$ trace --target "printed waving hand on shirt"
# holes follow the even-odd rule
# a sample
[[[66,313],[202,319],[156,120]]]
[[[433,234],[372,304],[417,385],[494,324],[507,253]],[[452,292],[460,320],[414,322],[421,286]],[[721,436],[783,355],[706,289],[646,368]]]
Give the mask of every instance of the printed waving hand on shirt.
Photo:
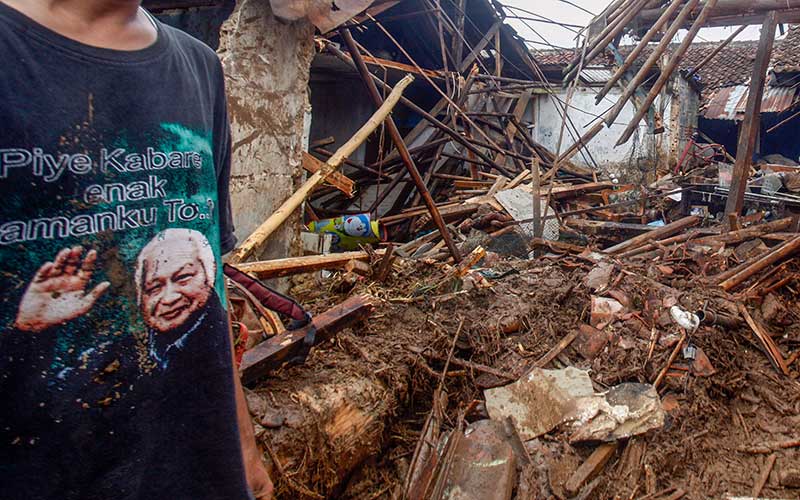
[[[111,285],[105,280],[87,292],[94,270],[97,254],[95,250],[89,250],[84,257],[84,249],[81,245],[70,248],[63,248],[52,262],[47,262],[40,267],[21,299],[15,324],[19,330],[37,332],[66,323],[87,313],[94,305],[97,300]]]

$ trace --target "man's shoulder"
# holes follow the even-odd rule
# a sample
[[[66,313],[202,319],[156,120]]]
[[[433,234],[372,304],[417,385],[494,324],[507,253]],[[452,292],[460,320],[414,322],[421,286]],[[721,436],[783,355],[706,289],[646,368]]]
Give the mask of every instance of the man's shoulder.
[[[163,35],[169,38],[175,49],[183,53],[188,58],[194,61],[203,63],[211,68],[221,68],[221,64],[215,51],[203,42],[183,31],[179,29],[159,21],[159,29]]]

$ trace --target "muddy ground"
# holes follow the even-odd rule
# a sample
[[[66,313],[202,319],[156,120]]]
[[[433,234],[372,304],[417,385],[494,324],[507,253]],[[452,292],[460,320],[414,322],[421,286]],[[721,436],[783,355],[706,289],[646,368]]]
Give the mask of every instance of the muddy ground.
[[[589,323],[592,294],[583,280],[595,264],[581,257],[548,256],[533,260],[486,259],[482,278],[451,279],[442,264],[398,261],[388,282],[379,284],[362,278],[352,287],[340,274],[324,280],[317,275],[295,280],[294,294],[314,311],[322,311],[353,294],[369,294],[381,300],[370,319],[338,334],[335,339],[315,348],[305,365],[280,370],[255,388],[275,413],[280,413],[281,402],[289,402],[300,386],[340,379],[345,385],[359,379],[377,383],[386,393],[377,396],[389,417],[377,431],[372,458],[342,479],[328,473],[342,457],[329,454],[310,436],[298,437],[277,478],[279,498],[397,499],[444,363],[426,358],[411,351],[423,347],[446,357],[451,341],[463,321],[453,357],[490,366],[518,377],[580,324]],[[668,413],[665,428],[625,441],[599,477],[582,491],[580,498],[667,498],[673,488],[685,490],[687,499],[723,498],[726,494],[749,496],[770,455],[747,452],[743,448],[800,439],[800,386],[796,362],[789,377],[776,372],[748,326],[728,327],[703,324],[688,340],[706,354],[716,373],[693,373],[679,355],[659,391]],[[589,369],[597,391],[622,382],[652,383],[665,364],[681,331],[669,318],[668,307],[673,301],[688,311],[711,310],[735,315],[736,299],[706,283],[692,265],[663,268],[617,261],[606,291],[628,303],[628,314],[604,328],[611,340],[592,361],[579,354],[573,342],[547,368],[571,366]],[[516,498],[564,498],[563,483],[595,446],[572,446],[556,431],[526,445],[537,463],[521,473],[535,482],[534,491]],[[787,357],[800,348],[796,284],[794,280],[773,296],[781,307],[762,312],[758,300],[749,304]],[[497,377],[452,365],[445,380],[447,395],[446,427],[453,428],[458,410],[483,397],[481,388],[501,383]],[[800,490],[780,486],[782,472],[800,468],[800,447],[775,450],[776,462],[760,496],[772,498],[800,498]],[[259,432],[273,442],[290,434],[271,427]]]

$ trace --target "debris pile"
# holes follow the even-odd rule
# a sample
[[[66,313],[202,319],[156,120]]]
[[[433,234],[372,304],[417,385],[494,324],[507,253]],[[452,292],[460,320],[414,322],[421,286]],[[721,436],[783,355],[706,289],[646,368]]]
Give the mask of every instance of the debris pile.
[[[295,497],[388,498],[403,494],[410,498],[485,498],[570,497],[702,498],[749,494],[768,463],[772,464],[761,490],[775,498],[792,498],[790,486],[799,444],[800,405],[797,360],[800,349],[796,290],[800,259],[786,246],[798,237],[789,230],[791,217],[768,222],[757,220],[738,230],[689,216],[626,239],[605,234],[586,236],[588,242],[581,252],[545,249],[533,260],[500,255],[479,246],[464,259],[469,265],[390,257],[390,270],[380,282],[374,279],[386,262],[386,252],[365,250],[359,271],[352,265],[324,279],[315,274],[297,280],[293,293],[322,314],[316,317],[320,325],[328,324],[327,316],[369,299],[371,314],[318,344],[303,366],[273,364],[269,357],[260,362],[269,376],[254,384],[251,396],[264,411],[258,417],[260,436],[282,468],[278,483]],[[286,334],[271,338],[245,354],[244,366],[270,345],[286,345]],[[313,262],[314,256],[296,259]]]

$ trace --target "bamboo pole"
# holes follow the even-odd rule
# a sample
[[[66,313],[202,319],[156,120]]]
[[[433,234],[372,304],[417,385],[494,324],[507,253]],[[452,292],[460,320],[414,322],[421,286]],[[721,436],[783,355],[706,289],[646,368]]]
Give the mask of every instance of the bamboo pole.
[[[357,131],[355,135],[336,151],[320,170],[315,173],[294,193],[236,249],[232,252],[228,260],[232,264],[238,263],[251,256],[260,249],[272,233],[303,203],[310,193],[343,163],[346,158],[356,150],[389,115],[399,100],[404,90],[415,78],[408,74],[397,84],[384,103],[366,123]]]
[[[659,78],[653,86],[645,100],[639,107],[636,114],[616,144],[618,146],[627,142],[655,99],[666,84],[675,70],[697,34],[704,24],[710,12],[716,4],[717,0],[709,0],[704,7],[677,49],[670,59],[666,67],[662,69]]]

